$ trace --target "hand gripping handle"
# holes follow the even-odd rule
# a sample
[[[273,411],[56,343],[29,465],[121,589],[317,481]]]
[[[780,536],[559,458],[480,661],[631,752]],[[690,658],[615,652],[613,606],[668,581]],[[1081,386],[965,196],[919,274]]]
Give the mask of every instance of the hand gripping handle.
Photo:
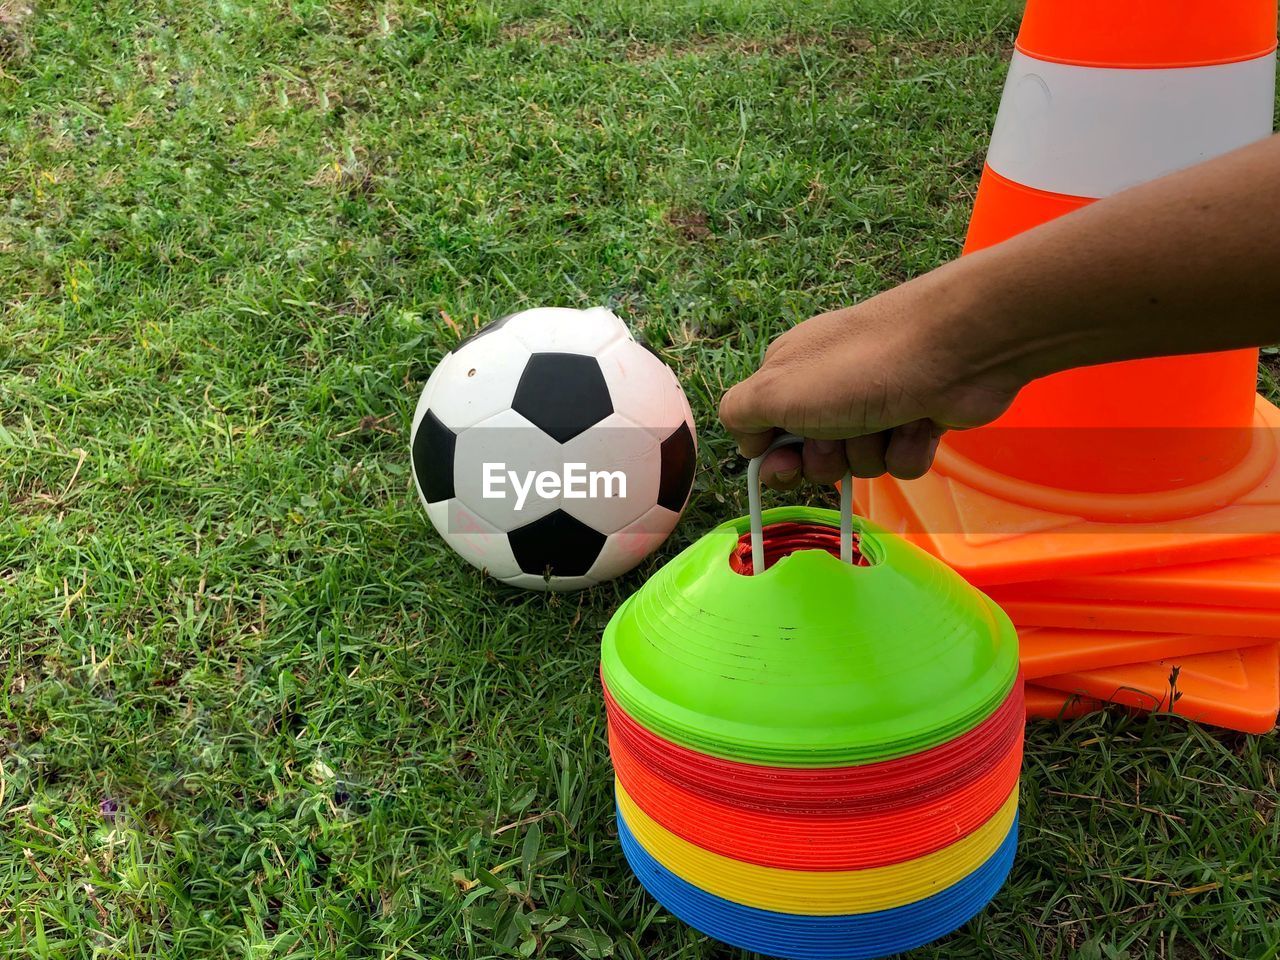
[[[762,454],[750,460],[747,473],[748,484],[750,529],[753,573],[759,576],[765,569],[761,496],[759,475],[763,460],[771,452],[785,445],[803,443],[803,438],[792,434],[784,434],[775,439]],[[852,484],[851,472],[846,471],[840,487],[841,494],[840,511],[840,559],[844,562],[853,564]]]

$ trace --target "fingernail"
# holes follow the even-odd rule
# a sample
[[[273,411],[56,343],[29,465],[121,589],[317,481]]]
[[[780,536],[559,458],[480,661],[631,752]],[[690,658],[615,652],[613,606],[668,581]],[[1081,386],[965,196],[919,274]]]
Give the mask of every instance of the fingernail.
[[[796,479],[799,475],[799,469],[790,469],[792,470],[783,471],[776,474],[776,479],[784,483],[788,483]]]
[[[813,440],[815,450],[821,454],[834,454],[839,449],[840,445],[838,441],[830,440]]]

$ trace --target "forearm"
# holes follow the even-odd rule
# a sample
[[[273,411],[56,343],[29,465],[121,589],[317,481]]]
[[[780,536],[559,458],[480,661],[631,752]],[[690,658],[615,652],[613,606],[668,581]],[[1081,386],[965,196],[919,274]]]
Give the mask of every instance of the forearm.
[[[1161,355],[1215,351],[1280,342],[1280,139],[1279,135],[1210,162],[1118,194],[953,263],[922,279],[940,303],[944,336],[963,352],[982,347],[974,362],[1027,380],[1076,366]]]
[[[802,454],[775,450],[764,474],[772,485],[797,483],[800,472],[815,482],[831,482],[848,469],[861,478],[888,472],[908,480],[927,470],[942,429],[978,427],[999,418],[1030,380],[1070,368],[1152,356],[1219,351],[1280,341],[1280,138],[1273,138],[1226,156],[1103,200],[923,275],[855,306],[812,317],[773,341],[758,372],[730,389],[721,402],[721,417],[749,457],[764,450],[778,428],[809,438]]]

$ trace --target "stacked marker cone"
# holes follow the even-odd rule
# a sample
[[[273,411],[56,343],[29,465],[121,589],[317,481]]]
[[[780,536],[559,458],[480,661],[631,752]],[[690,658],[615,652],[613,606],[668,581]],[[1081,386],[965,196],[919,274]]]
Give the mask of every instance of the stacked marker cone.
[[[767,955],[805,960],[852,960],[897,954],[952,932],[984,908],[1001,887],[1014,858],[1025,707],[1013,626],[994,604],[920,549],[861,521],[853,564],[840,561],[835,513],[798,507],[765,512],[763,571],[753,576],[746,520],[722,525],[672,560],[619,609],[602,638],[602,666],[621,846],[640,883],[673,914],[711,937]]]
[[[1256,350],[1109,364],[1053,375],[1030,385],[995,425],[948,436],[931,476],[910,483],[884,479],[856,484],[861,510],[940,557],[1003,604],[1019,628],[1032,713],[1055,716],[1072,697],[1175,710],[1191,718],[1255,733],[1272,728],[1280,701],[1280,411],[1255,393]],[[1191,0],[1173,5],[1157,0],[1028,0],[972,216],[964,252],[977,250],[1129,187],[1269,136],[1275,103],[1276,0]]]

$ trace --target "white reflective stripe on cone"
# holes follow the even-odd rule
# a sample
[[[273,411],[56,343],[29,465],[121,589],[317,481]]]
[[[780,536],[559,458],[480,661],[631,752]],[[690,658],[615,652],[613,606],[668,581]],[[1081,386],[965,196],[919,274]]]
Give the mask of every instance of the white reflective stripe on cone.
[[[1271,132],[1275,90],[1275,54],[1228,64],[1166,69],[1118,69],[1076,66],[1039,60],[1014,51],[986,161],[998,174],[1025,186],[1078,197],[1099,198],[1224,153],[1267,136]]]

